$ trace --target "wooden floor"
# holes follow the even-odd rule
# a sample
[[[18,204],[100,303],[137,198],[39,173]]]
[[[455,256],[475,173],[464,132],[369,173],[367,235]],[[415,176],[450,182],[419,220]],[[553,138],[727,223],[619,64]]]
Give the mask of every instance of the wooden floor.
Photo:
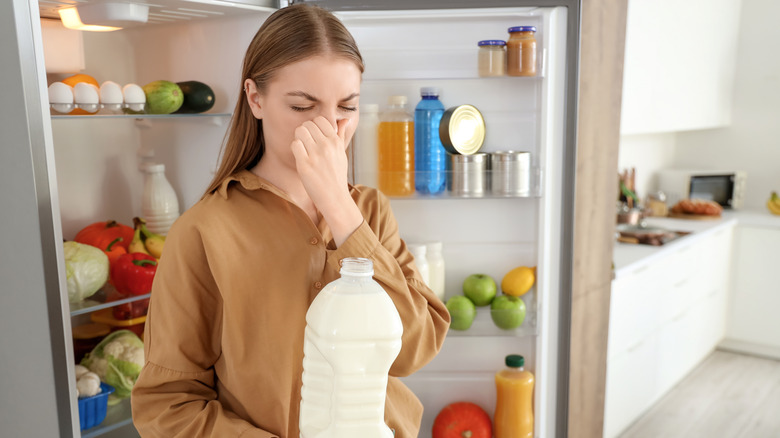
[[[780,361],[716,350],[690,374],[625,431],[619,438],[780,438]]]

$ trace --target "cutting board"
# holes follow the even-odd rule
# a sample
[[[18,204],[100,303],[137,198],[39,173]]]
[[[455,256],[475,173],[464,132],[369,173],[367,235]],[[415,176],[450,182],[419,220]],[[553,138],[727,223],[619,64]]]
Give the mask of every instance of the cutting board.
[[[721,219],[721,215],[703,215],[691,214],[677,213],[669,212],[668,215],[669,218],[687,219],[692,220],[714,220]]]

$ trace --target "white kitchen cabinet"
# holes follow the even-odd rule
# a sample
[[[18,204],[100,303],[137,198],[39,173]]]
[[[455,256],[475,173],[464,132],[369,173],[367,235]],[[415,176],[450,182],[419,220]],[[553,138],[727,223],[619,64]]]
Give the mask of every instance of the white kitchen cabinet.
[[[614,437],[626,428],[685,376],[723,339],[726,325],[726,308],[730,277],[729,271],[734,225],[729,224],[670,243],[673,247],[655,257],[643,266],[619,276],[613,281],[608,342],[604,437]]]
[[[736,55],[741,0],[631,0],[628,7],[624,67],[621,135],[705,129],[724,126],[730,124],[732,95],[737,59]]]
[[[739,225],[735,241],[734,283],[733,292],[729,307],[729,327],[723,347],[732,350],[780,358],[780,319],[776,316],[780,305],[780,284],[778,280],[780,237],[780,228],[761,226]]]

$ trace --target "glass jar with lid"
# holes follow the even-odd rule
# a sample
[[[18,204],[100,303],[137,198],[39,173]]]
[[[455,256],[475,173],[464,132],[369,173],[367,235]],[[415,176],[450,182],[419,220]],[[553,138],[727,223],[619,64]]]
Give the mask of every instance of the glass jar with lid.
[[[507,59],[507,74],[510,76],[536,76],[537,72],[537,57],[536,26],[517,26],[508,28],[510,36],[506,43]]]
[[[506,67],[507,63],[505,46],[506,42],[502,40],[483,40],[478,42],[479,49],[478,60],[478,64],[479,76],[486,77],[502,76],[506,75]]]

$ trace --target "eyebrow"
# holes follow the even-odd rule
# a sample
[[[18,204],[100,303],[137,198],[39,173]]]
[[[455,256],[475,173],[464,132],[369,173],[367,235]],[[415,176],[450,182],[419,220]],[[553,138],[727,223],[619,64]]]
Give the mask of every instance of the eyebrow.
[[[286,94],[288,96],[298,97],[302,97],[310,101],[315,102],[319,102],[319,99],[303,91],[293,91]],[[353,93],[340,101],[345,102],[351,100],[359,96],[359,93]]]

